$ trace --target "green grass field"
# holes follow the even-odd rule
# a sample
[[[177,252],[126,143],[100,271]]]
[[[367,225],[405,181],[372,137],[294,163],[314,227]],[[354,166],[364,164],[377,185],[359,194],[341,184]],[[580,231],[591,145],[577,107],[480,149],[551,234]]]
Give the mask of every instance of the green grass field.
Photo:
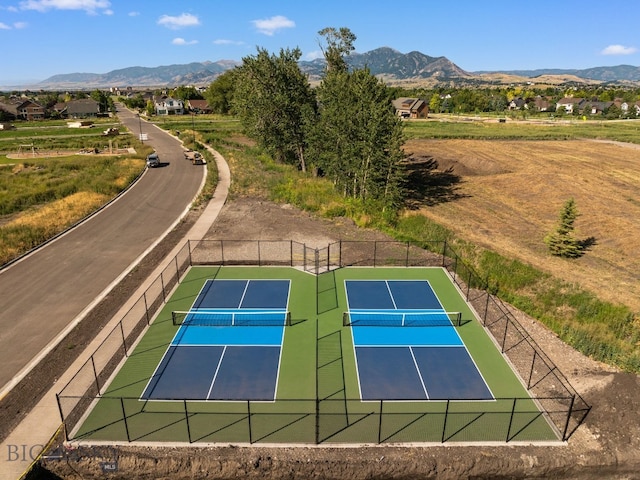
[[[558,441],[558,436],[500,353],[444,270],[439,268],[343,268],[315,276],[292,268],[270,267],[192,267],[99,398],[95,399],[78,429],[69,435],[75,440],[122,442],[130,441],[236,443],[363,444],[479,441],[490,442],[521,441]],[[286,327],[275,402],[143,401],[139,398],[177,330],[171,319],[171,311],[189,309],[205,281],[212,278],[237,279],[291,279],[289,304],[293,325]],[[353,346],[350,329],[342,325],[342,313],[347,310],[344,279],[428,279],[446,311],[462,311],[463,324],[458,331],[496,399],[491,401],[360,402]]]

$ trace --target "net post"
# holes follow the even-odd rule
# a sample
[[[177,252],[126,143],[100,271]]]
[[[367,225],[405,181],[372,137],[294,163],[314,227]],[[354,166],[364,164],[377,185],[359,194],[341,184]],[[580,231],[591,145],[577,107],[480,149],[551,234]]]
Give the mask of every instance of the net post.
[[[349,326],[350,324],[349,317],[349,313],[347,312],[343,312],[343,326]]]
[[[456,326],[460,327],[461,325],[462,327],[462,312],[457,312],[456,315]]]
[[[285,319],[285,326],[291,326],[292,324],[291,313],[289,310],[286,314]]]
[[[172,324],[175,326],[179,325],[177,318],[177,313],[176,311],[172,311],[171,313],[172,319]]]

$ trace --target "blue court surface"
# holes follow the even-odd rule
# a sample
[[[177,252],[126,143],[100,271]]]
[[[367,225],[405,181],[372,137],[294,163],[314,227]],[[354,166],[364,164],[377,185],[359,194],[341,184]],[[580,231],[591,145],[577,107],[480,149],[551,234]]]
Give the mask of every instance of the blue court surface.
[[[186,400],[275,401],[282,347],[285,329],[283,322],[269,326],[250,326],[246,323],[253,318],[259,323],[257,312],[266,311],[269,320],[280,311],[283,319],[287,312],[290,284],[290,280],[208,280],[193,304],[193,319],[214,315],[216,319],[229,317],[228,324],[205,325],[185,322],[179,328],[142,395],[144,400]],[[241,326],[232,322],[237,314],[245,320]]]
[[[446,319],[436,326],[416,326],[409,323],[388,324],[388,316],[401,315],[408,311],[413,315],[424,311],[427,317],[445,311],[427,280],[346,280],[345,285],[350,316],[357,319],[359,314],[367,318],[366,327],[356,321],[352,323],[352,332],[360,390],[361,400],[494,400],[493,396],[453,324],[447,325]],[[383,326],[375,326],[375,319],[378,315]]]

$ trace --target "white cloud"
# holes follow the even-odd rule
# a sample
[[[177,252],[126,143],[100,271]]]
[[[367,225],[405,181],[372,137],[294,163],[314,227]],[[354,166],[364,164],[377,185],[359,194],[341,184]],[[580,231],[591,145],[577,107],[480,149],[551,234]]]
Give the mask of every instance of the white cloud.
[[[318,50],[307,53],[305,56],[305,59],[311,61],[319,58],[323,58],[323,53],[321,50]]]
[[[181,46],[184,45],[191,45],[196,44],[199,42],[196,40],[187,41],[184,39],[179,37],[172,39],[172,44]]]
[[[279,30],[286,28],[291,28],[295,27],[295,23],[283,16],[279,15],[270,18],[257,20],[253,20],[252,22],[259,32],[266,35],[271,36],[275,34]]]
[[[200,21],[197,16],[190,14],[184,13],[178,16],[173,16],[165,15],[161,16],[157,23],[170,29],[178,29],[186,27],[191,27],[200,25]]]
[[[244,42],[240,41],[236,41],[225,39],[217,39],[213,41],[213,44],[218,45],[234,45],[239,46],[244,45]]]
[[[137,11],[133,11],[128,13],[128,16],[133,17],[139,16],[140,14],[141,13]]]
[[[90,14],[96,14],[99,9],[110,13],[109,7],[112,5],[109,0],[26,0],[19,3],[22,10],[35,10],[41,12],[45,12],[51,10],[82,10]]]
[[[621,45],[610,45],[603,49],[601,52],[602,55],[629,55],[633,54],[637,52],[637,48],[633,47],[629,47]]]
[[[15,22],[11,25],[10,25],[0,22],[0,30],[1,30],[22,29],[27,27],[29,25],[25,22]]]

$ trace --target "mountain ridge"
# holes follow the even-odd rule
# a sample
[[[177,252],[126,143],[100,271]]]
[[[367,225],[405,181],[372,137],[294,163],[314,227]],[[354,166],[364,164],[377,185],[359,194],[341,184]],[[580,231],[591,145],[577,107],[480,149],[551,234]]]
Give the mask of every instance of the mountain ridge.
[[[532,79],[559,76],[558,82],[562,82],[562,77],[572,77],[590,82],[613,83],[640,83],[640,67],[629,65],[622,65],[610,67],[594,67],[586,69],[550,69],[482,71],[470,72],[463,69],[443,56],[433,57],[418,51],[403,53],[389,47],[382,47],[363,53],[353,53],[346,58],[348,65],[352,68],[368,67],[371,73],[390,83],[423,82],[457,84],[491,82],[498,78],[503,78],[502,82],[509,82],[509,77],[519,77]],[[80,89],[130,86],[135,87],[169,87],[188,84],[195,85],[206,85],[212,82],[221,74],[241,63],[231,60],[220,60],[215,62],[209,61],[148,67],[135,66],[118,69],[102,74],[81,72],[54,75],[29,87],[42,89],[53,88],[76,88]],[[325,62],[323,58],[310,61],[299,61],[300,69],[308,75],[311,81],[318,81],[324,72]]]

